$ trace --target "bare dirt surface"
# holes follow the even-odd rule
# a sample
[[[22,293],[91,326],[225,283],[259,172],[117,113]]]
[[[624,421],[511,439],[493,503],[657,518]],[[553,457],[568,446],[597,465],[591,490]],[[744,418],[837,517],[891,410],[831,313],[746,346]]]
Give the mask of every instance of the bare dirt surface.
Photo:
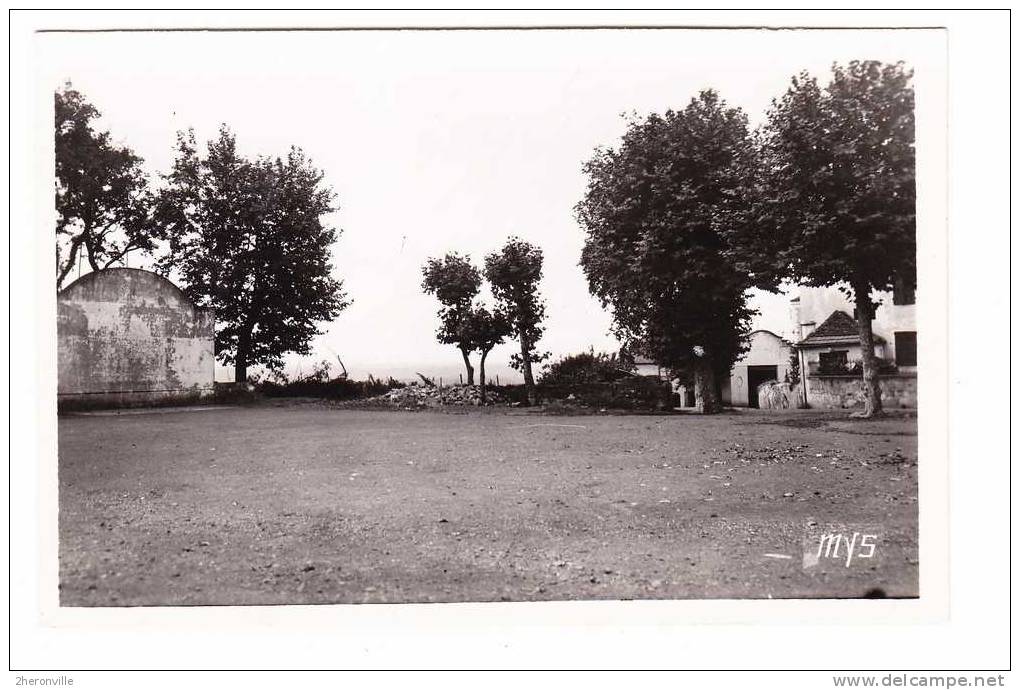
[[[60,598],[64,606],[418,602],[580,599],[917,596],[918,590],[916,420],[903,417],[873,421],[848,420],[846,413],[740,412],[711,417],[635,415],[550,416],[522,410],[471,410],[460,413],[345,410],[305,404],[61,417],[59,422]],[[876,534],[874,555],[812,559],[820,532]]]

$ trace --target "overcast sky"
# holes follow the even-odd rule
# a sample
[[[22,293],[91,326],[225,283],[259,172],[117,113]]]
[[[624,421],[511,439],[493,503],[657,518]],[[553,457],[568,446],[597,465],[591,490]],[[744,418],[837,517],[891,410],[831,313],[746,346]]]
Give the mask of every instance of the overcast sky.
[[[589,294],[578,262],[584,237],[572,214],[586,187],[581,165],[598,145],[615,145],[624,129],[623,112],[647,113],[682,108],[699,90],[711,87],[759,123],[772,98],[784,93],[791,76],[804,69],[824,77],[833,61],[868,59],[911,61],[917,33],[886,31],[796,31],[595,30],[576,31],[38,34],[41,88],[52,90],[68,79],[104,114],[99,125],[140,155],[153,175],[170,167],[176,130],[194,127],[201,142],[213,138],[222,122],[234,129],[242,153],[283,155],[292,144],[304,149],[338,195],[340,210],[328,220],[343,231],[333,251],[335,269],[354,303],[313,342],[313,357],[288,362],[291,371],[339,354],[353,376],[413,376],[414,371],[454,378],[462,366],[458,351],[434,342],[437,303],[419,290],[424,260],[452,250],[470,254],[477,263],[513,233],[538,245],[545,252],[545,275],[541,288],[548,305],[546,333],[539,346],[557,356],[586,349],[615,350],[609,316]],[[752,303],[762,311],[753,326],[783,332],[788,328],[785,296],[757,296]],[[488,369],[506,379],[511,344],[490,354]]]

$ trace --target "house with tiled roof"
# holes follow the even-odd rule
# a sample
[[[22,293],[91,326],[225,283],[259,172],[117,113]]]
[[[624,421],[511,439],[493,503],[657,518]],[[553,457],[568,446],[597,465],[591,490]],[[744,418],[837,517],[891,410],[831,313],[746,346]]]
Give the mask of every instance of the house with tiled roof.
[[[855,309],[844,293],[836,287],[803,287],[791,300],[791,327],[790,338],[794,343],[799,361],[802,393],[809,406],[821,408],[854,407],[862,402],[861,360],[863,356]],[[875,354],[880,364],[879,384],[882,389],[883,403],[889,407],[916,407],[917,339],[913,290],[898,289],[892,292],[875,293],[872,297],[877,306],[872,324]]]
[[[832,374],[846,373],[856,362],[860,362],[863,356],[857,321],[845,311],[836,310],[805,338],[796,343],[803,356],[809,373],[825,372]],[[875,357],[883,358],[885,340],[881,335],[874,334]]]
[[[745,350],[732,368],[729,377],[719,381],[720,398],[724,404],[736,407],[765,407],[771,390],[785,389],[791,407],[806,405],[815,408],[844,408],[863,404],[863,385],[861,371],[862,351],[854,307],[838,287],[799,287],[791,294],[788,327],[776,323],[775,330],[759,329],[748,334]],[[912,408],[917,406],[917,349],[913,290],[875,293],[871,298],[878,304],[872,326],[875,354],[880,360],[880,383],[884,406],[891,408]],[[651,358],[637,356],[634,361],[639,374],[667,378],[668,373]],[[693,392],[680,381],[673,381],[679,404],[687,408],[694,405]]]

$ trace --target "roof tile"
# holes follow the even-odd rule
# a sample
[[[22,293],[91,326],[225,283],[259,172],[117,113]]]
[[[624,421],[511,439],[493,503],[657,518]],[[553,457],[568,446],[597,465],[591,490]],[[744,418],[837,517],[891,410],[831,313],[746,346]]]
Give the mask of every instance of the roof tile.
[[[845,343],[859,343],[858,325],[855,319],[844,311],[835,310],[828,318],[811,333],[798,344],[801,345],[815,345]],[[876,343],[884,343],[884,339],[875,334],[874,339]]]

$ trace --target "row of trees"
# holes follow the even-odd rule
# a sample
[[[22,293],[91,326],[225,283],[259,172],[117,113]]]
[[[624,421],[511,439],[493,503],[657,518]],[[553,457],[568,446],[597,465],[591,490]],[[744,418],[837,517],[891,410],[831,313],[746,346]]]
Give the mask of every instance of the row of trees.
[[[835,67],[825,88],[806,72],[794,78],[787,92],[773,103],[764,124],[752,132],[745,112],[727,105],[713,90],[704,91],[684,109],[630,122],[620,147],[599,149],[585,167],[589,188],[575,212],[587,235],[581,261],[591,292],[612,310],[616,333],[631,350],[643,352],[694,384],[698,406],[707,413],[719,409],[717,380],[726,375],[742,352],[752,314],[746,299],[750,287],[776,291],[785,280],[812,286],[840,286],[857,307],[868,417],[882,412],[871,323],[874,315],[873,291],[890,290],[896,280],[916,281],[914,107],[911,73],[900,64],[888,65],[870,61]]]
[[[58,290],[81,259],[95,272],[125,262],[132,251],[151,256],[156,271],[174,278],[195,303],[214,308],[217,314],[216,353],[221,363],[234,365],[236,382],[247,381],[247,367],[255,363],[279,368],[285,353],[309,354],[310,339],[320,333],[318,323],[334,319],[348,304],[341,281],[333,277],[329,252],[340,232],[322,221],[337,208],[335,195],[323,182],[323,175],[298,148],[292,148],[286,158],[246,157],[238,153],[235,136],[225,126],[201,155],[193,131],[179,133],[174,164],[154,189],[142,169],[142,160],[128,148],[114,143],[109,132],[95,130],[94,122],[100,113],[69,85],[55,94],[56,180],[56,270]]]
[[[694,385],[699,406],[708,413],[719,409],[718,384],[740,356],[752,313],[746,302],[750,287],[776,291],[784,281],[841,286],[857,306],[868,416],[882,411],[871,326],[874,310],[872,292],[915,280],[914,98],[909,73],[902,65],[858,62],[834,69],[825,88],[806,73],[797,76],[753,132],[743,111],[729,106],[712,90],[704,91],[684,109],[630,122],[620,147],[600,149],[585,166],[589,186],[575,213],[587,236],[581,262],[591,290],[612,311],[616,332],[628,349],[648,355]],[[244,382],[250,363],[279,366],[285,353],[307,354],[319,323],[333,319],[348,305],[342,283],[331,275],[330,248],[340,233],[322,221],[337,205],[319,170],[295,147],[285,158],[243,157],[227,127],[200,153],[193,132],[180,132],[173,167],[151,186],[138,156],[93,126],[100,113],[69,85],[55,96],[57,246],[56,267],[58,289],[82,259],[95,271],[125,262],[133,251],[152,256],[157,270],[178,280],[192,300],[217,309],[217,355]],[[512,360],[534,398],[532,365],[548,356],[535,351],[546,309],[537,288],[542,275],[542,251],[521,239],[511,238],[502,249],[487,256],[483,272],[458,253],[428,261],[423,270],[423,288],[441,302],[439,340],[460,348],[470,383],[475,378],[470,353],[479,351],[482,385],[487,354],[509,336],[518,339],[521,351]],[[479,297],[484,277],[495,301],[490,308]]]
[[[479,366],[481,397],[484,403],[486,392],[485,362],[490,351],[509,337],[515,337],[519,343],[519,352],[511,356],[511,366],[522,372],[529,401],[535,402],[533,365],[546,359],[550,353],[536,352],[536,345],[544,330],[545,304],[537,288],[542,276],[543,256],[541,249],[517,237],[511,237],[501,249],[485,256],[484,274],[495,302],[491,309],[478,299],[483,283],[483,272],[474,266],[469,257],[450,251],[442,259],[430,258],[423,267],[422,289],[440,301],[438,339],[441,343],[455,345],[462,353],[469,385],[474,384],[474,369],[469,355],[476,350],[480,354]]]

